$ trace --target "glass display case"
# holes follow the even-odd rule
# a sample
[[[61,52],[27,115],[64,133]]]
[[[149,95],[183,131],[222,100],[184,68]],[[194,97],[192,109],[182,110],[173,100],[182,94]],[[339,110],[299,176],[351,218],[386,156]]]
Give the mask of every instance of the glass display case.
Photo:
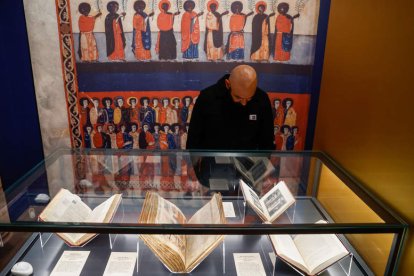
[[[263,151],[248,152],[200,151],[90,150],[59,150],[44,160],[4,192],[0,230],[0,251],[6,247],[10,236],[25,236],[21,243],[15,245],[9,262],[4,267],[1,275],[8,275],[15,264],[21,261],[30,263],[35,275],[48,275],[60,269],[77,269],[79,275],[163,275],[179,272],[190,272],[195,275],[299,275],[312,274],[301,269],[280,253],[280,244],[275,244],[271,237],[306,237],[313,242],[318,237],[335,236],[348,252],[313,274],[328,275],[390,275],[396,272],[407,227],[405,223],[323,152],[285,152]],[[269,198],[282,181],[295,200],[270,221],[263,221],[240,187],[244,185],[259,198]],[[200,255],[189,271],[175,270],[166,264],[173,259],[171,250],[163,241],[173,242],[184,259],[199,250]],[[323,254],[323,244],[309,243],[306,247],[309,260]],[[64,238],[69,236],[78,238],[82,235],[73,233],[91,233],[79,244]],[[96,212],[96,219],[79,220],[85,213]],[[271,205],[277,209],[286,202],[279,198]],[[70,262],[70,253],[79,254],[80,260]],[[148,203],[150,195],[157,195],[156,205]],[[125,274],[114,274],[115,267],[125,269]],[[185,223],[177,216],[178,212],[187,218]],[[150,220],[150,216],[165,217],[160,220]],[[160,237],[155,242],[144,237]],[[213,200],[219,209],[213,211]]]

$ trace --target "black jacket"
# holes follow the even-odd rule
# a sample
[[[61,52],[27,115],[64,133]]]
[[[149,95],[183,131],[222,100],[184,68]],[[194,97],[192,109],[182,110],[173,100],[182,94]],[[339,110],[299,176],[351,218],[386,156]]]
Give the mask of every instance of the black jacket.
[[[273,119],[271,105],[267,93],[257,87],[254,97],[244,106],[238,103],[234,103],[229,91],[225,85],[225,81],[230,75],[226,75],[215,84],[201,91],[193,110],[189,130],[186,149],[211,149],[234,150],[269,149],[274,149]]]

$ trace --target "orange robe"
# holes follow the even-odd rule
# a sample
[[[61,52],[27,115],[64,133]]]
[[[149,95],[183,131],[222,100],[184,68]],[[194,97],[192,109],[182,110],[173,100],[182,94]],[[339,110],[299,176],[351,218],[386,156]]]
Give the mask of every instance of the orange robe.
[[[161,106],[159,109],[159,123],[162,124],[166,123],[167,117],[167,109],[168,107]]]
[[[235,14],[233,14],[230,19],[230,30],[232,33],[230,34],[229,49],[229,54],[237,49],[244,49],[244,36],[243,31],[245,23],[246,18],[245,15]]]
[[[281,61],[286,61],[290,60],[290,51],[284,51],[282,47],[282,34],[285,33],[290,33],[292,28],[292,24],[291,19],[290,19],[284,15],[278,15],[276,19],[276,28],[277,32],[276,34],[275,49],[274,60]]]
[[[143,45],[142,40],[142,33],[140,32],[145,32],[146,30],[146,24],[145,19],[143,16],[139,14],[135,14],[133,20],[133,27],[135,30],[135,56],[137,60],[147,60],[151,59],[151,55],[150,50],[146,50]]]
[[[132,148],[135,149],[139,149],[139,133],[135,131],[136,132],[132,132],[132,131],[129,133],[130,135],[133,139],[133,143]]]
[[[155,149],[155,140],[152,134],[148,131],[144,133],[146,134],[145,138],[147,143],[148,144],[147,149]]]
[[[218,60],[223,58],[223,48],[221,47],[216,48],[214,44],[213,35],[213,31],[218,31],[220,28],[220,22],[217,18],[212,12],[208,12],[206,16],[206,26],[207,36],[206,49],[207,59],[210,60]]]
[[[200,40],[199,19],[198,21],[197,13],[193,12],[185,12],[182,17],[181,26],[181,52],[185,52],[190,46],[190,43],[194,44],[198,44]],[[194,19],[194,24],[192,30],[191,28],[192,22]]]
[[[296,119],[297,115],[295,111],[291,106],[286,112],[284,124],[289,126],[291,127],[296,125]]]
[[[283,139],[280,133],[277,133],[275,136],[275,149],[277,150],[281,150],[283,145]]]
[[[268,39],[269,31],[267,20],[263,20],[261,29],[262,31],[261,47],[255,52],[251,54],[251,60],[258,61],[266,61],[268,60],[270,55],[269,48],[269,37]]]
[[[275,113],[274,121],[274,125],[278,125],[280,128],[283,124],[284,120],[284,113],[283,108],[279,107],[277,110],[273,110],[275,111],[274,115]]]
[[[302,137],[296,134],[297,135],[294,135],[295,140],[294,149],[295,151],[302,150],[304,149]]]
[[[98,53],[96,44],[96,40],[94,36],[93,31],[95,23],[95,17],[89,16],[80,15],[78,22],[80,33],[80,45],[81,61],[94,61],[98,60]]]
[[[109,60],[123,60],[125,59],[124,46],[122,38],[122,31],[120,26],[118,22],[119,19],[115,20],[114,19],[112,23],[113,29],[115,43],[115,47],[114,50],[108,57]]]
[[[157,25],[160,31],[168,31],[173,29],[174,15],[170,13],[161,12],[158,16],[157,21]],[[158,32],[158,34],[156,46],[155,51],[156,49],[156,53],[159,53],[160,47],[159,42],[160,44],[160,32]]]
[[[95,148],[101,148],[103,147],[103,143],[102,134],[98,132],[94,132],[93,137],[93,144]]]
[[[159,137],[160,145],[160,149],[163,150],[168,149],[168,143],[167,134],[165,132],[161,131],[160,130]]]

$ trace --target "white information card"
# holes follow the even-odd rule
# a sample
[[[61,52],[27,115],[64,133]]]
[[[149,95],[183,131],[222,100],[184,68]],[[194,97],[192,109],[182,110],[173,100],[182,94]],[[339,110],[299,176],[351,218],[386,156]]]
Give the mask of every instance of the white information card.
[[[225,217],[229,218],[233,218],[236,217],[236,216],[233,204],[232,202],[222,202],[223,204],[223,206]]]
[[[54,268],[50,276],[79,276],[83,268],[90,253],[90,251],[64,251],[62,255],[57,263]]]
[[[253,275],[258,276],[266,276],[266,273],[259,253],[233,253],[234,257],[237,275],[238,276],[249,276]]]
[[[129,276],[133,275],[134,271],[134,269],[137,257],[137,253],[135,252],[112,252],[109,259],[104,272],[103,276]]]

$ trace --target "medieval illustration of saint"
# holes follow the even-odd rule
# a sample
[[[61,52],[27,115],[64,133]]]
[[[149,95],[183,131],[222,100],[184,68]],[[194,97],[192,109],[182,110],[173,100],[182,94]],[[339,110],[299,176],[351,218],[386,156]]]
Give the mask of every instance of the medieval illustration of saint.
[[[204,12],[197,13],[193,11],[195,7],[195,2],[191,0],[184,1],[184,9],[185,11],[182,17],[181,24],[181,50],[184,59],[195,59],[199,57],[198,49],[198,45],[200,40],[200,30],[198,17],[201,16]]]
[[[99,106],[99,99],[95,97],[93,98],[92,99],[93,106],[90,110],[89,115],[90,121],[93,127],[94,126],[98,123],[98,118],[102,115],[102,111],[100,107]]]
[[[141,106],[139,110],[139,119],[142,125],[145,123],[147,123],[151,129],[155,122],[155,113],[152,107],[150,106],[149,105],[149,98],[147,97],[142,97],[141,99],[140,97],[140,102]]]
[[[284,110],[281,104],[281,100],[278,98],[277,98],[273,100],[274,104],[274,106],[272,110],[273,115],[274,125],[282,126],[284,122]]]
[[[192,105],[192,99],[190,96],[186,96],[182,99],[183,105],[183,106],[180,113],[180,120],[183,125],[186,123],[189,123],[190,108],[192,111],[193,106]]]
[[[288,125],[284,125],[281,127],[281,131],[280,136],[282,141],[281,145],[280,150],[284,151],[287,150],[287,144],[288,138],[289,138],[291,134],[291,130],[289,126]]]
[[[232,14],[230,18],[230,32],[226,46],[227,59],[234,60],[244,60],[244,49],[245,45],[244,36],[244,29],[247,17],[253,14],[253,12],[246,14],[242,13],[243,5],[241,1],[236,1],[231,4],[231,8]]]
[[[104,106],[103,111],[105,117],[104,122],[105,126],[106,125],[110,123],[113,123],[114,113],[114,111],[112,107],[111,108],[112,102],[113,102],[111,98],[108,97],[104,97],[102,100],[102,105]]]
[[[93,134],[93,144],[95,148],[111,148],[111,143],[110,136],[104,132],[103,131],[103,125],[99,124],[96,125],[96,130]]]
[[[125,124],[121,124],[120,129],[116,136],[117,147],[120,149],[132,149],[133,143],[133,139],[131,135],[126,131],[126,126]]]
[[[270,54],[270,27],[269,18],[275,15],[275,12],[268,15],[265,13],[267,6],[266,2],[262,1],[258,1],[255,6],[257,14],[253,17],[252,24],[252,39],[251,52],[250,57],[252,61],[268,61]]]
[[[111,144],[111,148],[113,149],[117,149],[116,136],[115,127],[113,123],[108,123],[110,124],[106,127],[108,128],[107,133],[109,135]]]
[[[297,126],[293,126],[292,129],[292,135],[294,139],[294,145],[293,150],[298,151],[298,150],[302,150],[304,149],[303,140],[299,133],[298,132],[299,130]]]
[[[159,103],[159,99],[157,98],[153,98],[152,101],[152,107],[154,111],[155,115],[155,123],[159,123],[159,108],[160,110]]]
[[[127,14],[124,11],[120,16],[117,12],[119,9],[119,4],[115,1],[110,1],[107,5],[108,14],[105,19],[105,28],[106,40],[107,56],[110,61],[120,60],[125,61],[125,54],[124,49],[126,45],[126,42],[121,18]]]
[[[96,44],[96,40],[93,32],[95,25],[96,18],[100,17],[103,13],[99,12],[95,16],[90,16],[91,7],[90,4],[84,2],[80,3],[78,8],[80,15],[78,22],[79,29],[80,33],[79,34],[79,43],[78,54],[81,61],[86,62],[92,62],[97,61],[99,57],[97,48]]]
[[[90,125],[86,125],[84,128],[83,144],[84,148],[91,148],[93,147],[92,134],[92,126]]]
[[[142,131],[139,134],[139,148],[144,149],[153,149],[155,148],[154,144],[154,139],[153,135],[149,132],[150,126],[146,123],[144,123],[142,127]]]
[[[136,123],[131,123],[131,131],[129,133],[133,140],[132,147],[134,149],[139,149],[139,137],[138,126]]]
[[[212,61],[219,60],[223,59],[223,33],[222,16],[227,15],[230,11],[226,11],[220,14],[217,10],[219,6],[218,1],[214,0],[210,0],[207,5],[208,12],[206,16],[206,28],[204,46],[204,50],[207,56],[207,59]]]
[[[181,121],[180,113],[181,115],[180,99],[177,97],[173,97],[171,101],[172,101],[172,117],[173,115],[172,121],[174,121],[171,125],[176,123],[180,123]]]
[[[80,109],[80,125],[83,129],[86,125],[91,125],[89,114],[90,109],[89,106],[89,99],[85,97],[81,97],[79,101],[81,106]]]
[[[139,114],[139,110],[137,106],[137,98],[135,97],[129,97],[127,101],[130,106],[129,106],[127,110],[130,124],[134,123],[137,125],[137,129],[139,129],[140,123]]]
[[[157,21],[157,25],[159,29],[157,42],[156,47],[156,51],[159,55],[159,60],[169,60],[176,59],[177,55],[176,45],[177,45],[176,39],[174,35],[173,27],[174,23],[174,17],[181,13],[178,11],[174,13],[168,12],[171,6],[170,2],[167,0],[162,0],[159,4],[159,8],[161,12],[158,16]]]
[[[128,111],[124,105],[124,101],[123,97],[119,96],[118,96],[114,99],[115,104],[114,115],[114,122],[118,127],[120,124],[124,124],[129,122],[129,120]]]
[[[289,8],[289,4],[284,2],[277,5],[277,9],[280,14],[276,17],[275,28],[275,41],[274,60],[279,61],[290,61],[290,53],[292,48],[293,42],[294,20],[301,15],[297,14],[293,17],[288,14]]]
[[[284,110],[284,125],[289,125],[287,126],[291,127],[296,125],[296,120],[297,114],[293,107],[293,99],[289,98],[285,98],[282,103]]]
[[[149,18],[155,14],[153,12],[147,15],[144,11],[146,6],[145,1],[139,0],[134,3],[134,9],[136,12],[133,18],[133,33],[132,50],[137,60],[151,60],[151,51],[150,53],[151,45],[151,31],[150,27]]]

